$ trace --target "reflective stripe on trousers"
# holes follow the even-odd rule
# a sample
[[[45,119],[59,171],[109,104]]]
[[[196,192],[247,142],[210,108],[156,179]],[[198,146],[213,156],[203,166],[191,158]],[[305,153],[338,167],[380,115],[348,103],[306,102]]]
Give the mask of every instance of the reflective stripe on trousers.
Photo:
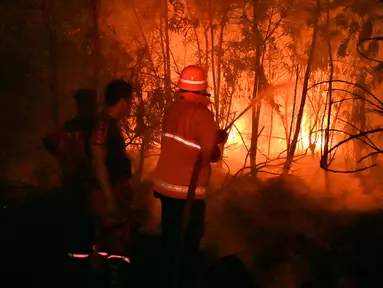
[[[171,184],[158,179],[154,179],[153,182],[156,187],[164,189],[168,191],[170,191],[178,193],[187,194],[188,192],[189,186],[186,186]],[[195,194],[198,195],[204,195],[206,192],[206,188],[204,187],[197,187],[195,191]]]
[[[120,255],[108,254],[107,252],[97,251],[97,250],[94,244],[93,248],[93,252],[94,251],[99,255],[105,257],[107,257],[107,259],[121,259],[128,263],[131,263],[130,259],[127,257]],[[69,256],[73,258],[86,258],[90,256],[90,254],[84,254],[68,253]]]
[[[90,254],[86,254],[74,253],[68,253],[69,256],[73,258],[77,258],[81,259],[86,258],[90,256]]]

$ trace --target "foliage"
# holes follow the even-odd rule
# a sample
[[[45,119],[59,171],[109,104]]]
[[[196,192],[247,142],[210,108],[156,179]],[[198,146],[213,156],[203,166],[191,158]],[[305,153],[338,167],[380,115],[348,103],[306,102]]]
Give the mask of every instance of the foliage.
[[[100,82],[102,87],[113,78],[124,78],[133,82],[139,92],[138,99],[133,112],[127,123],[127,141],[140,145],[143,131],[148,130],[151,134],[149,147],[155,147],[160,138],[160,121],[165,107],[163,99],[169,97],[166,84],[168,74],[166,64],[170,67],[170,87],[173,91],[180,69],[187,64],[201,63],[212,75],[213,67],[215,76],[209,78],[213,96],[218,95],[214,102],[213,110],[222,127],[240,110],[235,104],[238,99],[245,100],[252,97],[254,76],[262,78],[262,85],[267,86],[298,74],[297,106],[300,100],[299,94],[307,64],[314,14],[315,1],[291,0],[255,1],[232,0],[228,1],[172,0],[167,2],[167,14],[164,0],[120,0],[111,2],[100,0],[98,15],[101,62]],[[334,78],[355,82],[362,78],[367,89],[372,90],[382,80],[376,66],[358,54],[356,47],[359,40],[376,36],[381,31],[382,5],[374,1],[352,0],[329,0],[331,18],[330,29],[325,26],[326,1],[322,0],[321,5],[318,40],[312,65],[313,74],[310,84],[328,79],[329,57],[327,48],[323,44],[329,34],[334,55]],[[65,87],[63,94],[67,94],[79,86],[91,83],[86,75],[92,74],[95,51],[93,13],[90,1],[84,2],[71,0],[64,4],[54,3],[59,44],[61,87]],[[275,95],[264,102],[264,115],[260,125],[266,125],[266,131],[272,129],[265,116],[275,112],[277,121],[283,120],[284,130],[293,130],[290,126],[296,117],[297,110],[292,107],[294,90],[281,95]],[[320,131],[321,122],[314,119],[322,118],[325,106],[324,85],[308,92],[308,103],[305,108],[307,123],[302,123]],[[338,117],[343,121],[354,121],[361,112],[360,101],[340,103],[345,93],[337,90],[334,94],[334,108],[331,117]],[[368,57],[375,57],[380,51],[378,42],[373,40],[361,44],[361,49]],[[256,50],[262,54],[261,68],[256,76]],[[169,44],[170,60],[166,57],[165,31],[169,33]],[[39,1],[33,1],[32,10],[37,11],[41,9]],[[74,60],[81,62],[74,73]],[[349,89],[346,84],[336,89]],[[371,127],[368,116],[366,126]],[[275,128],[273,133],[283,134]]]

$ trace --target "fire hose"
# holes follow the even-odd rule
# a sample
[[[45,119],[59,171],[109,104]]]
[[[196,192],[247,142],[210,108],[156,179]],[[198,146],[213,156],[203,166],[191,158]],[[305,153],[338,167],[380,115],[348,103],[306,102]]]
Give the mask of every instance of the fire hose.
[[[186,204],[184,212],[182,229],[183,235],[187,228],[190,215],[191,205],[193,201],[195,194],[196,186],[197,188],[198,177],[203,161],[201,153],[199,153],[196,160],[190,181],[188,191]],[[283,88],[289,88],[293,83],[292,81],[288,81],[281,84],[271,85],[264,90],[259,96],[254,98],[244,110],[223,129],[227,132],[233,125],[239,119],[255,105],[259,103],[263,100],[270,96],[277,90]]]
[[[288,81],[283,83],[275,85],[271,85],[266,88],[260,95],[251,100],[251,101],[247,107],[236,117],[223,129],[227,132],[234,124],[240,118],[254,106],[263,100],[269,97],[277,90],[283,88],[288,88],[293,85],[294,85],[294,81]]]

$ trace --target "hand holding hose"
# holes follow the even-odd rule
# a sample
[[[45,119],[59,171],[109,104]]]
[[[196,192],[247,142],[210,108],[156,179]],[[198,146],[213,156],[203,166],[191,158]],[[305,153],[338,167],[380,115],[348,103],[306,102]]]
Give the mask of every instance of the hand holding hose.
[[[228,130],[223,129],[219,129],[218,131],[217,129],[217,144],[221,144],[226,142],[228,138],[229,134],[227,131]]]

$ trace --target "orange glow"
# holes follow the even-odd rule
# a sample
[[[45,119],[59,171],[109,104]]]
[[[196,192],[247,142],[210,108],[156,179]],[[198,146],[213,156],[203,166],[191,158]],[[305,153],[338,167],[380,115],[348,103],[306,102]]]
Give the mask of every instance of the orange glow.
[[[223,128],[248,105],[253,94],[255,75],[262,84],[282,83],[291,78],[297,78],[298,86],[273,93],[274,102],[262,100],[258,131],[256,163],[275,161],[263,171],[280,173],[286,157],[289,144],[294,136],[303,90],[304,77],[308,62],[308,50],[314,29],[303,24],[312,17],[304,10],[291,14],[286,21],[273,9],[264,15],[273,15],[271,21],[262,21],[261,26],[268,23],[273,34],[262,48],[262,66],[259,71],[255,64],[256,48],[253,42],[251,25],[242,20],[251,20],[254,11],[251,3],[237,9],[233,3],[223,6],[211,5],[216,10],[208,11],[209,5],[196,1],[180,1],[188,4],[181,18],[186,15],[190,17],[184,22],[171,21],[172,25],[166,27],[166,19],[161,20],[158,9],[149,9],[148,3],[141,1],[127,1],[133,5],[124,5],[124,1],[118,0],[113,13],[108,12],[108,17],[103,17],[101,27],[121,48],[126,47],[126,53],[133,56],[129,66],[132,71],[140,73],[138,78],[141,89],[154,94],[159,91],[157,100],[147,105],[156,109],[164,108],[161,97],[168,88],[166,81],[170,79],[172,90],[177,82],[181,71],[185,66],[195,64],[203,66],[207,70],[208,90],[214,103],[215,92],[219,91],[219,126]],[[308,90],[296,147],[292,172],[306,180],[312,188],[325,190],[329,188],[322,184],[325,174],[319,166],[319,158],[325,144],[325,134],[323,130],[327,127],[326,104],[328,85],[322,84]],[[216,171],[233,174],[244,167],[250,167],[249,150],[251,146],[252,124],[252,114],[251,109],[238,120],[230,130],[223,154],[224,163]],[[353,61],[357,58],[353,49],[356,45],[356,38],[346,42],[349,38],[347,30],[341,29],[331,19],[331,36],[333,52],[333,79],[342,79],[353,82],[361,67],[366,67],[363,61]],[[322,43],[327,33],[318,33],[318,44],[315,49],[308,86],[330,80],[328,47]],[[334,106],[331,113],[331,128],[346,131],[351,128],[345,121],[353,122],[352,101],[341,102],[341,99],[354,97],[339,90],[333,93]],[[359,192],[359,178],[351,179],[344,175],[333,174],[330,183],[340,189],[334,189],[333,194],[352,195],[355,205],[360,207]],[[352,141],[337,150],[335,166],[343,170],[354,169],[356,141]],[[151,143],[152,151],[145,151],[145,160],[144,174],[154,169],[160,152],[160,143]],[[152,136],[151,141],[161,141],[160,129],[151,129],[159,119],[148,117],[148,139]],[[127,79],[125,56],[117,61],[115,70]],[[330,148],[348,136],[343,133],[330,133]],[[126,148],[139,157],[137,152],[142,146],[140,137]],[[347,46],[347,58],[334,52],[341,46]],[[338,83],[333,88],[353,91],[349,85]],[[224,18],[220,10],[226,6],[231,12]],[[173,6],[169,3],[168,17],[174,16]],[[286,33],[290,28],[300,29],[299,33]],[[359,22],[351,14],[347,14],[353,24]],[[324,27],[325,17],[320,17],[319,27]],[[228,98],[232,96],[231,108],[228,114]],[[134,120],[127,126],[132,130],[135,125]],[[312,151],[310,145],[315,143],[314,154],[311,158]],[[331,11],[332,16],[339,15],[340,11]],[[253,184],[243,185],[244,190]],[[161,7],[161,16],[166,16],[163,12]],[[162,114],[157,112],[153,116]],[[307,157],[300,157],[306,153]],[[267,174],[259,173],[263,177]],[[281,25],[277,24],[282,19]]]
[[[310,129],[309,124],[307,121],[307,113],[305,113],[303,117],[303,123],[308,123],[305,125],[303,125],[303,129],[301,129],[301,132],[299,140],[303,145],[303,151],[300,152],[304,152],[310,147],[310,141],[312,145],[314,143],[316,144],[315,148],[315,152],[319,152],[324,143],[321,133],[315,133],[315,132],[310,135]]]
[[[270,148],[270,157],[274,157],[286,150],[286,135],[285,128],[280,117],[266,105],[263,105],[260,120],[259,129],[264,129],[258,140],[258,148],[260,152],[268,155],[269,141],[271,141]],[[229,136],[225,147],[224,156],[229,165],[235,167],[243,165],[247,154],[251,144],[251,110],[250,110],[236,121],[234,126],[229,131]],[[298,140],[296,152],[300,154],[305,153],[311,154],[310,143],[315,143],[315,152],[318,153],[323,149],[324,141],[322,133],[317,131],[321,130],[320,124],[323,122],[323,126],[327,124],[327,117],[323,120],[321,114],[315,128],[313,128],[315,120],[313,116],[315,114],[308,104],[306,106],[302,121],[302,126]],[[233,106],[232,110],[237,115],[243,111],[249,104],[249,100],[244,98],[238,98],[232,101]],[[270,134],[271,125],[270,120],[271,113],[274,113],[272,128],[272,133]],[[291,107],[289,107],[290,114],[288,116],[288,120],[289,126],[291,119]],[[336,142],[337,135],[335,135],[332,143]],[[324,91],[320,97],[326,97]],[[284,107],[281,107],[280,111],[285,111]],[[154,144],[155,147],[159,148],[159,144]],[[136,125],[132,122],[131,127]],[[295,121],[293,127],[295,130]],[[335,117],[333,114],[332,121]],[[277,101],[282,104],[282,101]],[[296,119],[297,114],[294,115]],[[324,103],[326,101],[322,99]]]
[[[288,100],[286,105],[282,95],[274,95],[276,102],[281,105],[280,111],[286,119],[282,119],[267,103],[262,103],[262,109],[259,126],[259,130],[264,128],[258,140],[258,148],[261,153],[268,154],[272,158],[287,149],[287,140],[288,134],[284,129],[290,129],[291,117],[296,121],[302,90],[301,83],[298,88],[295,115],[292,115],[293,96],[294,88],[289,89],[280,92],[289,94]],[[204,49],[210,49],[212,35],[205,36],[203,29],[197,28],[189,37],[194,37],[192,43],[185,41],[185,34],[170,32],[170,49],[172,53],[171,76],[172,82],[177,83],[180,70],[187,65],[198,64],[198,48],[204,53]],[[315,132],[321,129],[322,117],[315,123],[314,116],[317,110],[323,113],[326,94],[324,87],[318,86],[308,92],[307,96],[313,103],[312,105],[307,98],[300,133],[296,149],[297,153],[311,152],[309,148],[310,142],[316,144],[315,151],[319,152],[324,143],[321,133]],[[239,119],[231,129],[224,153],[225,159],[243,165],[251,143],[251,110]],[[252,95],[254,76],[253,71],[242,72],[238,70],[241,74],[233,85],[236,87],[228,87],[233,90],[235,95],[232,101],[232,108],[230,112],[236,112],[237,115],[246,108]],[[270,70],[266,68],[269,60],[266,56],[264,68],[267,80],[271,83],[287,81],[290,77],[290,71],[287,75],[284,65],[274,66]],[[218,60],[213,61],[206,59],[208,63],[208,83],[212,101],[214,101],[214,88],[222,90],[226,88],[224,73],[221,69],[221,78],[220,87],[215,87],[214,82],[212,65],[218,65]],[[225,29],[224,42],[238,39],[238,25],[230,24]],[[145,36],[150,39],[156,35],[152,29],[157,23],[141,19],[142,23],[136,23],[136,25],[144,25]],[[327,72],[312,72],[311,83],[322,81],[328,77]],[[282,53],[277,61],[290,63],[290,56]],[[145,86],[150,92],[152,88],[152,79],[143,77],[143,79],[149,79]],[[154,61],[156,65],[161,65],[161,56]],[[225,57],[231,57],[238,54],[231,55],[230,48]],[[215,78],[219,70],[215,67]],[[124,40],[125,34],[118,34]],[[199,59],[204,66],[205,59]],[[271,123],[271,113],[273,113],[273,123]],[[228,123],[219,123],[221,127]],[[296,124],[294,120],[293,131]],[[223,119],[228,115],[222,115]],[[136,29],[137,34],[140,29]],[[286,110],[284,105],[288,106]]]
[[[249,111],[235,122],[235,125],[231,128],[229,136],[227,143],[227,145],[235,147],[239,145],[243,145],[243,140],[247,144],[248,144],[249,138],[249,133],[252,131],[250,130],[251,124],[251,116],[250,118],[251,112]],[[248,105],[249,101],[247,101],[243,99],[239,99],[234,101],[233,106],[233,111],[237,111],[236,115],[242,112]]]
[[[224,158],[227,163],[230,167],[234,169],[239,168],[243,165],[247,154],[250,147],[251,125],[251,110],[250,110],[237,120],[234,125],[230,130],[228,140],[225,146],[224,154]],[[233,108],[232,110],[236,112],[236,116],[243,111],[249,104],[249,100],[245,99],[235,99],[232,104]]]
[[[259,129],[264,129],[258,140],[258,147],[261,152],[267,154],[270,140],[270,156],[277,155],[286,149],[286,131],[281,119],[276,112],[263,105],[260,120]],[[302,121],[301,128],[296,149],[296,153],[311,153],[310,144],[315,144],[315,152],[320,152],[324,145],[324,134],[319,131],[325,129],[327,122],[327,117],[323,120],[323,115],[316,116],[310,105],[306,105]],[[248,149],[250,146],[251,124],[251,112],[248,112],[235,123],[236,128],[231,129],[225,151],[225,155],[228,160],[237,162],[244,161],[247,151],[243,144],[244,141]],[[248,101],[242,99],[241,101],[235,100],[234,106],[233,110],[239,113],[248,106]],[[321,107],[323,112],[325,102],[326,92],[322,91],[318,91],[315,95],[318,99],[311,99],[319,103],[323,103]],[[291,122],[291,117],[297,118],[298,108],[296,108],[295,116],[291,115],[291,106],[286,110],[290,112],[287,119],[289,127]],[[269,120],[272,112],[273,114],[272,134],[270,134],[271,124]],[[281,107],[280,111],[286,111],[285,107]],[[332,115],[331,118],[333,122],[336,115]],[[333,142],[336,141],[337,135],[334,135]],[[309,91],[308,97],[314,97]],[[296,123],[294,121],[293,129],[294,131]],[[283,101],[277,101],[282,105]],[[323,122],[323,127],[320,127]]]

